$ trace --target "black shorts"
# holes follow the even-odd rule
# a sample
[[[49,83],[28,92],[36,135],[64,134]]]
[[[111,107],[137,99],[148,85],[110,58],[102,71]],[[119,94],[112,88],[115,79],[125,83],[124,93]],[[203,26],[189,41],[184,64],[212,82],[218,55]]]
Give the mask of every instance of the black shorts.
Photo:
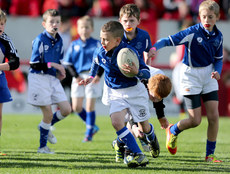
[[[201,106],[201,97],[204,103],[207,101],[212,101],[210,100],[218,101],[218,91],[214,91],[206,94],[188,95],[184,95],[184,99],[186,106],[187,109],[193,109],[197,108]]]

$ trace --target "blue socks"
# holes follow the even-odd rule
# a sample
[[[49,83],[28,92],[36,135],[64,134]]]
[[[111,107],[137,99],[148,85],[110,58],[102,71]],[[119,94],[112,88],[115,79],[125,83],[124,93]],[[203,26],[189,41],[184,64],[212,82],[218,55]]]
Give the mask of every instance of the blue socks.
[[[150,143],[150,141],[154,140],[155,136],[154,129],[153,125],[150,123],[149,123],[151,128],[150,132],[146,134],[147,138],[149,141]]]
[[[209,156],[210,154],[214,154],[214,153],[216,146],[216,141],[212,142],[208,140],[207,139],[206,148],[206,156]]]
[[[138,154],[142,153],[142,152],[139,147],[134,137],[131,133],[127,128],[128,127],[125,127],[120,130],[116,132],[118,136],[126,145],[133,153],[137,153]]]
[[[58,110],[53,114],[53,118],[51,122],[51,126],[52,126],[57,122],[58,122],[66,117],[62,116],[60,110]]]
[[[78,114],[83,121],[86,122],[86,112],[84,108],[81,109],[83,110],[79,113]]]
[[[173,125],[170,129],[171,133],[175,135],[176,137],[179,133],[183,132],[182,131],[178,129],[177,124],[177,123]]]
[[[86,136],[88,137],[92,137],[93,133],[93,131],[95,123],[96,116],[95,111],[91,111],[93,112],[86,112],[86,129],[87,127]]]
[[[48,134],[51,124],[44,123],[42,120],[39,126],[40,130],[40,148],[45,147],[47,144]]]

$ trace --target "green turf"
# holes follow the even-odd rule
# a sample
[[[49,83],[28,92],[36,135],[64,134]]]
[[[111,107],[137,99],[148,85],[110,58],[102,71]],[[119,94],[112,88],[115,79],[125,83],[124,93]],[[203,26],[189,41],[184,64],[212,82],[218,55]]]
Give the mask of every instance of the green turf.
[[[156,133],[161,147],[161,153],[159,158],[155,159],[151,158],[149,154],[145,152],[151,164],[144,168],[129,169],[124,163],[115,163],[115,154],[110,145],[116,136],[115,132],[112,127],[109,117],[97,117],[97,124],[101,129],[95,136],[93,142],[89,143],[82,143],[84,136],[85,126],[77,116],[71,115],[61,122],[55,125],[56,129],[54,133],[58,140],[56,145],[47,144],[52,149],[57,153],[53,155],[41,154],[36,153],[39,143],[39,132],[37,126],[41,120],[41,116],[33,116],[3,115],[3,127],[1,139],[1,150],[7,153],[7,156],[0,156],[0,174],[20,174],[57,174],[61,173],[65,174],[86,173],[120,173],[169,173],[181,174],[200,173],[230,173],[230,142],[229,133],[230,118],[221,118],[216,152],[216,156],[225,162],[221,163],[208,163],[204,162],[206,138],[207,122],[206,118],[203,118],[201,125],[196,128],[188,130],[180,134],[178,141],[178,150],[177,154],[173,156],[168,153],[165,147],[165,131],[160,129],[159,123],[156,118],[150,120],[154,124]],[[169,117],[170,122],[175,123],[179,118]]]

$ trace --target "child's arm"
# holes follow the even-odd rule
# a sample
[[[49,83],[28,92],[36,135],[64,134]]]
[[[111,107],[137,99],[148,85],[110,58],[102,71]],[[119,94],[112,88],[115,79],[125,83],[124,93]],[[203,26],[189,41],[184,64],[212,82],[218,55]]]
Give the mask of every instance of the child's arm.
[[[89,75],[89,77],[85,79],[80,81],[78,84],[81,85],[87,85],[92,82],[97,73],[99,66],[96,62],[95,58],[94,61],[93,61]]]
[[[161,126],[162,129],[166,129],[169,125],[169,123],[166,117],[165,116],[164,111],[165,105],[163,104],[163,100],[159,101],[161,102],[153,102],[153,106],[155,109],[157,117],[161,125]]]
[[[168,38],[164,38],[157,41],[153,46],[148,53],[148,58],[151,58],[156,55],[156,51],[162,48],[167,46],[171,46],[173,45],[169,38],[167,37]]]
[[[7,71],[14,70],[18,68],[20,64],[19,58],[17,57],[13,57],[8,59],[9,61],[4,63],[0,63],[0,70],[3,71]]]
[[[223,64],[223,60],[221,59],[215,59],[214,63],[214,67],[215,71],[213,73],[212,71],[211,78],[215,78],[217,80],[221,79],[220,78],[221,73]]]

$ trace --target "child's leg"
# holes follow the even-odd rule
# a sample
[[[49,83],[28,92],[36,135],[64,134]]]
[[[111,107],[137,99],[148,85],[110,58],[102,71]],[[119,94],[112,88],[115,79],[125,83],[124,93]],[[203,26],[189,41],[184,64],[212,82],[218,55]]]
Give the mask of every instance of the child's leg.
[[[127,112],[127,110],[125,109],[119,112],[116,112],[111,114],[111,118],[112,124],[114,128],[115,129],[118,136],[126,145],[133,153],[138,153],[136,154],[142,153],[134,137],[125,125],[125,116]]]
[[[3,153],[2,154],[1,143],[1,137],[2,123],[2,113],[3,103],[0,103],[0,156],[5,155],[7,154]]]
[[[159,156],[160,152],[160,148],[158,140],[154,132],[154,128],[152,124],[148,122],[148,120],[147,120],[143,122],[141,122],[138,124],[141,129],[143,129],[144,134],[145,133],[147,141],[148,141],[149,150],[151,155],[153,158],[157,158]]]
[[[51,125],[51,121],[53,116],[51,107],[50,105],[48,106],[42,106],[40,107],[42,111],[43,115],[43,119],[39,125],[40,131],[40,147],[38,148],[42,148],[45,147],[47,143],[48,133]]]
[[[92,138],[94,126],[95,126],[96,115],[95,110],[95,103],[96,99],[94,98],[87,98],[86,101],[86,130],[87,128],[86,133],[86,137],[88,137]]]
[[[208,101],[204,103],[204,104],[206,108],[208,122],[207,139],[206,152],[206,156],[209,156],[210,154],[214,154],[215,149],[216,145],[216,141],[218,132],[219,122],[218,102],[219,101]]]
[[[184,97],[187,109],[189,116],[189,118],[184,119],[180,121],[172,126],[171,126],[170,130],[174,135],[178,135],[181,131],[191,128],[193,128],[197,126],[201,123],[201,117],[202,119],[201,112],[201,102],[200,95],[188,95],[184,96]]]
[[[61,110],[56,111],[53,115],[53,116],[52,120],[51,125],[53,125],[57,122],[63,119],[71,113],[71,107],[68,101],[65,101],[61,102],[57,104],[60,109]]]
[[[1,137],[2,124],[2,113],[3,103],[0,103],[0,135]]]
[[[83,121],[84,122],[86,122],[86,112],[84,108],[82,107],[83,105],[83,99],[85,98],[81,97],[72,97],[72,107],[74,112],[78,114]]]

